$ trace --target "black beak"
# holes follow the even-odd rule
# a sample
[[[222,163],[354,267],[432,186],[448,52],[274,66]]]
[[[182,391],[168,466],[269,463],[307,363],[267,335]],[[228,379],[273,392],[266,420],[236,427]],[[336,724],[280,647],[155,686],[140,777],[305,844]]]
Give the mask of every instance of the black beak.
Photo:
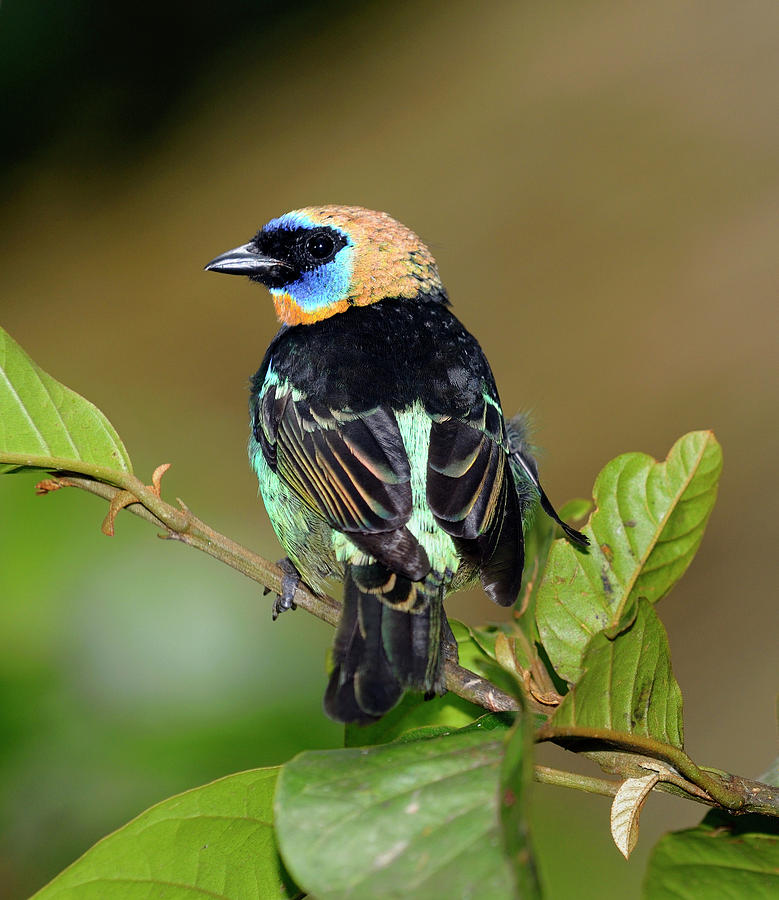
[[[294,271],[292,266],[282,261],[261,254],[253,243],[248,243],[221,254],[212,260],[205,266],[205,270],[228,274],[249,276],[261,281],[283,278]]]

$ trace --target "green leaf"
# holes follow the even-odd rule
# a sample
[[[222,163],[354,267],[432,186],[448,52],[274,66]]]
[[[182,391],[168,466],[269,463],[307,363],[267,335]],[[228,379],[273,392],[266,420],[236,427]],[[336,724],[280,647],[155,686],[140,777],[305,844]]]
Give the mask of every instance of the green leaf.
[[[516,718],[515,723],[507,738],[500,773],[499,815],[505,857],[513,869],[516,886],[516,896],[524,898],[541,897],[536,869],[533,862],[527,818],[527,790],[533,779],[533,735],[530,719],[524,710]]]
[[[442,734],[454,731],[467,725],[484,714],[484,709],[450,692],[442,696],[425,701],[423,694],[408,692],[397,706],[375,723],[367,726],[349,724],[345,726],[345,746],[353,747],[382,744],[395,740],[412,730],[423,728],[432,730],[437,729]]]
[[[494,666],[495,662],[494,644],[495,640],[494,634],[486,643],[481,637],[479,629],[475,629],[455,619],[449,619],[449,623],[458,646],[459,664],[478,674],[484,674],[485,666]],[[493,627],[487,626],[486,631],[491,631]]]
[[[0,472],[27,466],[52,469],[67,469],[67,462],[79,462],[128,473],[132,471],[130,460],[122,441],[104,415],[91,403],[44,372],[4,330],[0,328],[0,444]]]
[[[772,900],[779,895],[779,824],[776,819],[755,815],[733,818],[724,813],[715,811],[708,814],[698,827],[665,835],[657,844],[650,859],[643,895],[646,900],[721,900],[725,898],[748,898],[752,900]]]
[[[531,645],[537,644],[539,638],[535,612],[538,594],[546,568],[550,551],[556,538],[563,538],[563,530],[539,508],[535,512],[532,523],[525,528],[524,539],[525,561],[514,626],[522,631]],[[592,500],[574,499],[565,504],[559,511],[560,518],[566,522],[582,523],[588,518],[593,506]]]
[[[574,726],[609,729],[620,732],[652,737],[679,748],[683,747],[682,694],[671,670],[670,651],[665,630],[651,604],[642,597],[638,602],[634,617],[620,633],[611,637],[604,632],[594,636],[583,657],[583,674],[562,701],[552,720],[552,726]]]
[[[495,738],[501,737],[501,733],[505,734],[511,729],[516,714],[508,712],[500,712],[498,713],[485,713],[462,727],[455,729],[444,726],[423,726],[405,732],[397,738],[397,742],[403,743],[429,739],[442,736],[456,732],[460,733],[477,732],[485,733],[491,731],[496,732]]]
[[[584,532],[592,543],[587,553],[560,539],[553,545],[537,600],[536,618],[542,643],[557,673],[571,684],[581,676],[583,654],[591,638],[599,632],[617,626],[629,606],[640,596],[654,603],[666,595],[688,567],[700,543],[716,497],[722,462],[721,448],[711,432],[689,432],[673,445],[665,462],[659,463],[646,454],[627,453],[609,462],[596,479],[594,498],[597,508]]]
[[[495,635],[495,654],[496,660],[503,669],[510,674],[515,681],[511,693],[515,695],[519,692],[519,687],[522,683],[523,673],[529,669],[532,661],[530,656],[531,649],[525,636],[515,633],[510,636],[501,631]]]
[[[458,645],[459,665],[488,680],[506,693],[513,694],[517,688],[514,679],[497,661],[495,647],[498,634],[512,635],[516,633],[516,626],[510,622],[476,628],[464,624],[456,620],[450,620],[450,625]]]
[[[53,900],[57,898],[131,900],[163,896],[172,900],[207,896],[240,900],[253,897],[280,898],[299,896],[299,892],[282,867],[275,844],[272,821],[273,794],[279,768],[267,768],[233,775],[176,796],[154,806],[97,844],[34,896],[39,900]]]
[[[504,856],[498,813],[498,785],[504,742],[494,739],[497,732],[475,727],[478,723],[461,732],[408,743],[396,743],[373,748],[304,752],[283,767],[276,796],[276,824],[282,857],[300,886],[321,900],[348,898],[383,898],[478,897],[482,900],[505,900],[514,895],[515,874]]]
[[[552,519],[539,508],[535,512],[532,523],[524,530],[524,546],[525,560],[517,608],[523,612],[517,619],[517,626],[523,630],[531,644],[538,640],[538,635],[535,617],[535,607],[539,588],[546,565],[548,556],[556,535],[556,526]]]
[[[593,510],[594,505],[592,499],[580,498],[573,498],[562,506],[559,511],[560,518],[565,522],[579,529],[584,525],[589,518]],[[562,536],[562,529],[556,526],[556,530],[558,536]]]

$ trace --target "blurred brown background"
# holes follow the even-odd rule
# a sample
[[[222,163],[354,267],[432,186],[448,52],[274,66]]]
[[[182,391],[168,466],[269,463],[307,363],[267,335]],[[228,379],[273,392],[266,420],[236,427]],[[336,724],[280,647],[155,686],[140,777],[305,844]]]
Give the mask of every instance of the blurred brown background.
[[[173,462],[163,487],[221,530],[274,559],[279,555],[245,458],[247,382],[276,328],[269,296],[255,285],[202,272],[205,261],[248,238],[266,219],[301,205],[338,202],[386,210],[415,229],[434,250],[458,315],[481,340],[494,369],[506,410],[533,410],[545,484],[556,503],[588,493],[600,466],[617,453],[638,449],[662,457],[679,434],[713,427],[726,452],[720,499],[699,555],[684,580],[661,607],[685,700],[687,749],[697,761],[756,777],[775,756],[777,443],[776,310],[779,281],[779,7],[773,0],[550,3],[298,4],[238,2],[134,5],[9,0],[0,7],[0,89],[9,104],[0,178],[0,322],[45,369],[102,407],[123,437],[142,478],[160,462]],[[24,897],[97,839],[155,801],[234,770],[279,763],[306,747],[338,746],[341,732],[320,714],[329,629],[298,612],[271,624],[268,605],[253,583],[186,548],[157,541],[152,528],[128,515],[120,516],[113,541],[98,533],[104,507],[84,494],[33,497],[34,478],[14,475],[0,482],[0,895]],[[609,843],[607,801],[540,786],[535,795],[535,834],[550,898],[637,897],[646,855],[662,830],[697,822],[702,808],[662,796],[649,801],[639,847],[628,865]],[[449,609],[474,622],[498,616],[496,610],[475,593]]]

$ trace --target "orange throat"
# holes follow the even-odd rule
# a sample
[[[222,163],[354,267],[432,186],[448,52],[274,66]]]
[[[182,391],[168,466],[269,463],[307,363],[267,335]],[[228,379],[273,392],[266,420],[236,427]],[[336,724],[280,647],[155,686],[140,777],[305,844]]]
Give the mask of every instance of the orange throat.
[[[302,324],[311,324],[347,310],[350,305],[346,299],[308,311],[301,307],[287,292],[272,294],[277,317],[281,322],[290,326]]]

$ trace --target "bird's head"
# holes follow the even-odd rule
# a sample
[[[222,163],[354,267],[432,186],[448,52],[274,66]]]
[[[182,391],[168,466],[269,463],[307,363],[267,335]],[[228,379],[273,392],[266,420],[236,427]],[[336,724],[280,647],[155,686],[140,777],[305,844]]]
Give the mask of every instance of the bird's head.
[[[352,306],[366,306],[387,298],[436,299],[446,303],[446,296],[432,254],[412,231],[386,214],[357,207],[322,206],[295,210],[270,221],[247,243],[217,257],[206,266],[207,270],[246,276],[267,286],[272,294],[278,318],[287,325],[310,324],[347,310]]]

